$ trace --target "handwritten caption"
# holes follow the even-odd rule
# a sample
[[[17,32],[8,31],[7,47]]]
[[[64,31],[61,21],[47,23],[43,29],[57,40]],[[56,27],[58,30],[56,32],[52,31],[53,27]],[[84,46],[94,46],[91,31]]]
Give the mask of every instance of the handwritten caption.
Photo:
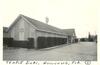
[[[6,61],[6,64],[18,64],[31,65],[81,65],[82,64],[87,65],[91,65],[91,61]]]

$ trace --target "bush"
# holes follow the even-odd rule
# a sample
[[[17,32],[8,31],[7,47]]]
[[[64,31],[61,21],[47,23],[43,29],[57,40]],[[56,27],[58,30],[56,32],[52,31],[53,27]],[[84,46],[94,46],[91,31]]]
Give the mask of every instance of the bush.
[[[47,37],[47,46],[50,47],[51,47],[53,43],[53,39],[51,37]]]
[[[6,46],[11,47],[13,42],[13,38],[3,38],[3,46],[8,45]]]
[[[13,40],[13,38],[3,38],[3,46],[14,47],[19,47],[30,48],[34,48],[34,38],[28,38],[28,41],[21,41]]]
[[[89,40],[86,38],[81,38],[80,41],[85,42]]]
[[[89,38],[88,41],[93,42],[95,40],[93,38]]]
[[[75,43],[79,42],[78,41],[78,39],[75,39]]]
[[[38,36],[37,41],[38,48],[43,48],[47,47],[47,43],[46,40],[47,42],[46,37],[39,37]]]
[[[27,48],[34,48],[34,38],[28,38]]]
[[[65,44],[67,41],[67,39],[65,38],[51,37],[38,37],[37,40],[38,48],[43,48],[50,47],[58,45]]]
[[[12,48],[13,47],[18,47],[27,48],[28,41],[21,41],[13,40]]]

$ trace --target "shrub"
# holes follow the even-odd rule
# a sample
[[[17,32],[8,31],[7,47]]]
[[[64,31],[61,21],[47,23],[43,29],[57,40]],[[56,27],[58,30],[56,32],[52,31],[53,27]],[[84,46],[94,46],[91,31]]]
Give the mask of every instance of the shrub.
[[[75,39],[75,43],[79,42],[78,41],[78,39]]]
[[[13,42],[12,46],[14,47],[18,47],[27,48],[28,41],[21,41],[13,40]]]
[[[38,48],[43,48],[50,47],[58,45],[65,44],[67,41],[67,39],[65,38],[51,37],[38,37],[37,40]]]
[[[28,38],[27,48],[34,48],[34,38]]]
[[[11,47],[13,42],[13,38],[3,38],[3,46],[7,45],[7,46]]]
[[[47,42],[46,37],[39,37],[38,36],[37,41],[38,48],[43,48],[47,47],[47,43],[46,40]]]

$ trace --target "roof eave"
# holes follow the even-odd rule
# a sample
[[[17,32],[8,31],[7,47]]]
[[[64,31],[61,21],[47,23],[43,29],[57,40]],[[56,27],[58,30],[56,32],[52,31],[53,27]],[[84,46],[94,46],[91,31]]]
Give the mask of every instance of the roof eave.
[[[17,21],[18,20],[22,17],[21,16],[20,14],[14,21],[8,28],[7,32],[9,32],[9,31]]]

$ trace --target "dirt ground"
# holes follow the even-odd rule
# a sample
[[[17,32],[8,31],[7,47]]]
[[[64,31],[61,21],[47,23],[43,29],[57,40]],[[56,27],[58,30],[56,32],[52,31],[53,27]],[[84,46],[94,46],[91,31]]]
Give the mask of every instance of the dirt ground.
[[[36,50],[34,49],[20,48],[10,48],[12,47],[5,49],[3,49],[3,60],[29,60],[44,61],[97,61],[97,44],[94,42],[78,42],[80,43],[76,43],[69,45],[66,44],[58,46],[48,48]]]

